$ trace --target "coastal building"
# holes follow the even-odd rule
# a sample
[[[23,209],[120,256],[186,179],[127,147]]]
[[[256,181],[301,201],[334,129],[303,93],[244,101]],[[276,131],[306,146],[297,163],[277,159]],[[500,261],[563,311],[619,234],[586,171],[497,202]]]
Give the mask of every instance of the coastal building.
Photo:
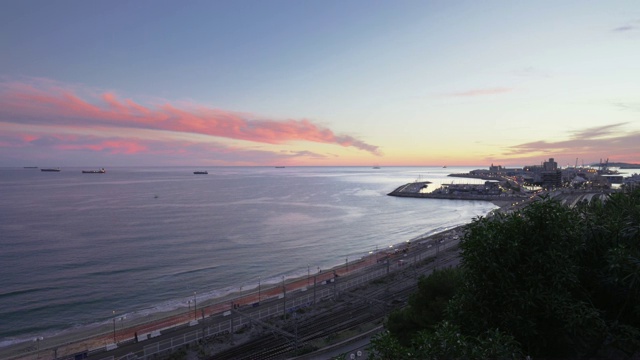
[[[488,170],[484,169],[478,169],[470,171],[469,174],[477,176],[481,176],[487,178],[496,178],[502,176],[516,176],[522,174],[522,169],[518,168],[506,168],[501,165],[497,165],[491,164]]]
[[[513,186],[518,184],[522,184],[541,187],[547,189],[566,187],[579,188],[609,188],[614,184],[619,184],[624,181],[618,174],[608,169],[607,175],[591,166],[586,166],[578,167],[577,162],[575,166],[563,168],[565,169],[560,168],[554,158],[548,158],[548,160],[540,162],[538,165],[528,165],[521,168],[506,168],[501,165],[497,165],[491,164],[488,169],[478,169],[470,171],[468,174],[457,174],[449,176],[471,177],[489,180],[506,181]],[[453,188],[448,191],[460,191],[460,189]],[[603,165],[599,166],[602,170]]]
[[[640,186],[640,174],[637,174],[635,173],[629,177],[625,178],[623,182],[625,187],[632,188],[639,186]]]
[[[483,185],[475,184],[443,184],[442,187],[434,191],[435,194],[465,195],[476,195],[487,196],[485,195],[497,196],[501,195],[502,191],[501,187],[499,182],[495,181],[486,181]]]
[[[543,163],[542,168],[543,169],[540,173],[541,183],[542,187],[547,188],[562,187],[562,171],[558,167],[557,162],[554,161],[554,158],[549,158],[549,160]]]
[[[526,175],[524,177],[526,182],[531,184],[540,186],[548,189],[556,187],[561,187],[563,183],[563,174],[562,170],[558,168],[557,162],[553,158],[549,158],[549,160],[544,162],[539,165],[535,165],[525,166],[523,169]],[[570,180],[569,178],[564,180]]]
[[[543,167],[544,171],[554,171],[558,170],[557,162],[554,161],[554,158],[549,158],[549,160],[543,163]]]

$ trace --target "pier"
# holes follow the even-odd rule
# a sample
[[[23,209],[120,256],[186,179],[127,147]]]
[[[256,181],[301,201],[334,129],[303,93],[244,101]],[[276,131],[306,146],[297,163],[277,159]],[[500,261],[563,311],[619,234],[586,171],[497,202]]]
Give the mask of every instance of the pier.
[[[412,195],[423,194],[423,190],[425,190],[431,182],[427,181],[422,181],[420,182],[408,183],[399,187],[389,194],[388,195],[394,196],[417,197]]]
[[[502,192],[497,183],[493,183],[481,185],[469,184],[455,184],[443,185],[442,188],[429,192],[424,191],[430,182],[417,182],[403,185],[388,194],[389,196],[419,198],[443,199],[460,200],[471,200],[499,202],[512,202],[521,200],[527,198],[527,195],[519,194],[511,194]]]

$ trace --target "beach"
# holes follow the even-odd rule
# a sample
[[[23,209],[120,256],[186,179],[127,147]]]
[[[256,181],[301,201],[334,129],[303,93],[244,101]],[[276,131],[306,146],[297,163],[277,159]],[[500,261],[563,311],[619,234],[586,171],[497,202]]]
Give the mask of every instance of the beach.
[[[154,333],[169,332],[173,329],[192,324],[195,316],[199,322],[209,317],[227,312],[233,309],[255,306],[260,302],[264,303],[274,299],[282,298],[283,294],[290,294],[312,288],[314,284],[330,282],[337,277],[346,277],[353,274],[360,274],[379,268],[379,262],[389,256],[391,262],[401,260],[401,254],[407,249],[421,247],[426,248],[427,244],[435,244],[445,240],[458,242],[465,226],[459,226],[443,232],[415,240],[411,243],[407,242],[396,244],[392,249],[369,254],[348,264],[334,267],[308,277],[304,276],[286,281],[282,284],[263,288],[246,290],[240,293],[236,293],[217,299],[211,299],[199,304],[197,309],[154,314],[152,318],[124,328],[112,327],[107,324],[94,330],[90,335],[86,332],[64,334],[57,338],[42,340],[37,349],[31,344],[22,344],[9,348],[0,348],[0,355],[7,359],[52,359],[83,354],[101,354],[108,349],[116,348],[115,344],[122,346],[137,342],[143,337],[147,337]],[[56,344],[54,347],[47,345],[51,343]]]

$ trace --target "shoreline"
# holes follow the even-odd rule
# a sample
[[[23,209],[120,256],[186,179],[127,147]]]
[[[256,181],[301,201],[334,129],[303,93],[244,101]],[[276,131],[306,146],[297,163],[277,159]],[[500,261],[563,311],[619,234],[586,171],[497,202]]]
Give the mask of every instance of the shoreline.
[[[0,357],[16,360],[30,358],[37,352],[41,359],[70,356],[84,352],[88,353],[109,347],[116,343],[127,343],[136,340],[136,337],[147,336],[161,331],[188,325],[194,319],[194,310],[189,307],[178,307],[167,311],[160,311],[137,317],[135,313],[131,314],[132,319],[122,328],[118,325],[115,331],[111,321],[86,325],[81,328],[65,330],[42,340],[35,345],[33,341],[27,340],[0,347]],[[283,287],[278,283],[254,285],[239,291],[231,290],[224,295],[204,300],[197,303],[197,320],[230,310],[235,306],[250,305],[279,297],[283,292]],[[381,258],[394,255],[388,247],[373,251],[345,264],[340,264],[315,274],[293,276],[283,281],[285,292],[300,291],[313,285],[314,277],[317,282],[330,281],[336,275],[340,276],[365,271]],[[412,244],[419,244],[431,241],[438,241],[442,238],[459,231],[470,223],[465,223],[434,233],[420,235],[412,239],[394,244],[391,248],[396,252]]]

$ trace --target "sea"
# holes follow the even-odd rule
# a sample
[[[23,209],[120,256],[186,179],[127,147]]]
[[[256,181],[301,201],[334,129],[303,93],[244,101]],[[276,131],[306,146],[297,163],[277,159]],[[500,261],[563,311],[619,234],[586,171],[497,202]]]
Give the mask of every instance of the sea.
[[[63,168],[59,173],[27,168],[0,168],[0,347],[76,329],[110,322],[116,313],[131,318],[189,306],[195,292],[198,302],[262,285],[279,283],[282,277],[295,278],[361,258],[369,253],[446,230],[485,215],[497,207],[489,202],[387,197],[387,193],[404,184],[416,181],[432,181],[427,190],[432,190],[445,183],[476,183],[480,180],[447,177],[452,173],[469,172],[472,167],[184,167],[113,167],[104,174],[82,174],[83,168]],[[197,171],[208,171],[208,175],[193,175]]]

